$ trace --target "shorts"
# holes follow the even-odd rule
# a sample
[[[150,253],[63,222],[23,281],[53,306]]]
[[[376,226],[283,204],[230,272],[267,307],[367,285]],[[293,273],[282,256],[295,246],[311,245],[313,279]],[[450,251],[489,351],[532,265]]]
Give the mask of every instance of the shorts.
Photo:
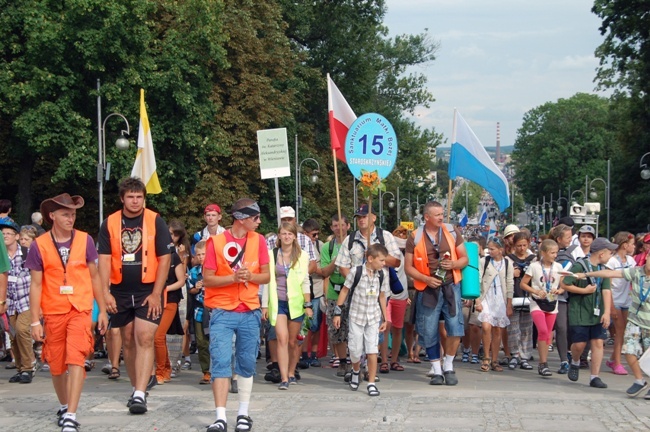
[[[289,308],[288,301],[284,301],[280,300],[278,302],[278,315],[286,315],[289,320],[294,322],[298,322],[302,323],[303,320],[305,316],[304,313],[301,315],[297,317],[291,317]]]
[[[463,315],[465,316],[469,316],[468,320],[468,324],[480,327],[482,326],[481,322],[478,319],[479,312],[476,311],[474,307],[463,307]]]
[[[464,320],[462,310],[462,303],[460,289],[460,284],[453,284],[456,312],[455,316],[451,316],[448,303],[444,298],[442,289],[439,290],[439,296],[437,304],[435,308],[426,307],[422,303],[423,294],[419,292],[416,297],[416,327],[420,344],[426,348],[434,346],[440,343],[440,337],[438,329],[441,317],[444,318],[445,327],[448,337],[460,337],[464,336]]]
[[[351,322],[349,323],[348,344],[348,348],[351,360],[354,363],[358,362],[361,356],[364,352],[367,354],[378,354],[379,334],[379,323],[366,324],[362,325]]]
[[[311,326],[309,331],[315,332],[319,332],[321,324],[323,320],[323,313],[320,308],[322,296],[312,299],[313,309],[313,314]]]
[[[233,371],[232,365],[233,351],[233,336],[236,336],[234,347],[234,354],[235,362],[234,373],[246,379],[255,375],[256,360],[260,342],[261,310],[257,309],[251,311],[241,312],[228,311],[221,309],[213,309],[210,318],[210,331],[209,348],[211,363],[211,379],[232,377]]]
[[[110,328],[119,328],[124,327],[132,322],[137,318],[156,324],[160,324],[160,320],[162,315],[155,319],[147,317],[148,309],[148,305],[141,305],[144,301],[152,292],[146,291],[133,293],[129,292],[112,291],[111,294],[115,297],[117,308],[117,313],[110,315]],[[162,294],[161,296],[161,307],[162,305]]]
[[[348,341],[348,330],[349,314],[347,308],[347,302],[341,307],[342,313],[340,317],[340,325],[339,329],[336,329],[333,324],[334,312],[334,308],[337,304],[337,300],[327,299],[327,311],[326,315],[329,341],[332,344],[344,343]]]
[[[44,315],[44,331],[46,335],[44,341],[42,355],[43,361],[48,363],[52,376],[59,376],[65,373],[70,365],[83,367],[87,356],[94,350],[94,338],[91,332],[91,310],[80,312],[73,308],[67,314]]]
[[[400,329],[404,327],[404,319],[406,311],[408,299],[400,300],[390,298],[388,302],[387,311],[387,321],[390,322],[392,327]]]
[[[621,354],[634,355],[638,358],[642,356],[644,352],[650,349],[650,329],[641,327],[629,321],[628,320],[625,330],[623,344]]]
[[[605,328],[604,329],[601,323],[589,326],[569,326],[569,330],[570,340],[574,343],[578,343],[587,342],[591,340],[598,339],[607,339],[607,332]]]
[[[413,317],[415,306],[416,297],[417,291],[413,288],[408,288],[408,292],[410,303],[407,304],[404,315],[404,324],[414,324],[414,317]]]

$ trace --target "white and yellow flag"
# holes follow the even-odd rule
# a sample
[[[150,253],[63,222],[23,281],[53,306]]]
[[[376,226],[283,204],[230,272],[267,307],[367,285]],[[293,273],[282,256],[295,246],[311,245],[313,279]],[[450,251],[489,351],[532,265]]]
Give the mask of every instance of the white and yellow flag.
[[[131,174],[132,177],[139,177],[145,183],[148,194],[158,194],[162,192],[156,169],[156,163],[150,127],[145,105],[144,93],[144,89],[141,89],[140,108],[140,118],[138,138],[138,149],[135,162]]]

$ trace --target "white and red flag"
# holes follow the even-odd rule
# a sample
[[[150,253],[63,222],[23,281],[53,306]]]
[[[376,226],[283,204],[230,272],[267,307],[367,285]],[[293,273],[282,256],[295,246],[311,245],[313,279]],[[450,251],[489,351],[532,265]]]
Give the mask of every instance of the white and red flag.
[[[349,129],[357,117],[337,87],[327,73],[328,91],[328,104],[330,132],[331,148],[335,151],[337,159],[346,162],[345,149],[345,140]]]

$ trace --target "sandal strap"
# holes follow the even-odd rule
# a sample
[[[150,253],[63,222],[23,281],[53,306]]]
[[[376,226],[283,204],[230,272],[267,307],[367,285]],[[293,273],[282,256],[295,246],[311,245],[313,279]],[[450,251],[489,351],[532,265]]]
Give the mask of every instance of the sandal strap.
[[[209,432],[214,432],[227,431],[227,422],[221,419],[217,419],[214,423],[208,426],[207,428]]]

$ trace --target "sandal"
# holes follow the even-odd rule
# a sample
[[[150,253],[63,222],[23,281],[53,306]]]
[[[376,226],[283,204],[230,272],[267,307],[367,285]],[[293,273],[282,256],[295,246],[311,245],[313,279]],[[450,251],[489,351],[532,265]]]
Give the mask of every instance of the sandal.
[[[414,358],[410,357],[407,359],[407,363],[414,363],[413,359]]]
[[[80,425],[77,421],[72,419],[73,418],[65,417],[61,425],[62,429],[62,432],[75,432],[79,431]]]
[[[238,415],[235,430],[237,432],[247,432],[251,430],[252,428],[253,421],[249,416],[243,415]]]
[[[483,372],[488,372],[490,369],[490,361],[487,359],[483,359],[480,369]]]
[[[112,366],[110,374],[108,375],[108,379],[115,380],[119,378],[120,376],[120,372],[119,368],[113,367]]]
[[[388,363],[381,363],[379,368],[379,372],[385,374],[389,373],[390,371],[390,369]]]
[[[462,360],[460,360],[464,363],[468,363],[469,361],[469,357],[470,353],[468,352],[463,352],[462,356]]]
[[[402,366],[397,362],[392,362],[390,366],[390,370],[395,371],[404,371],[404,367]]]
[[[413,363],[419,364],[422,363],[420,359],[418,358],[420,357],[414,357],[413,359]]]
[[[368,384],[367,389],[368,395],[372,397],[381,395],[375,384],[374,383],[372,384]]]
[[[355,391],[358,389],[360,380],[360,371],[352,371],[351,376],[349,381],[349,385],[351,389],[351,390]],[[356,377],[356,382],[351,378]]]
[[[491,367],[492,371],[499,372],[503,372],[503,368],[501,367],[497,361],[493,361]]]
[[[528,363],[529,362],[525,360],[521,360],[520,367],[520,369],[525,370],[532,370],[533,368],[533,366]]]
[[[212,424],[207,427],[207,432],[223,432],[227,431],[227,424],[224,420],[218,419]]]

